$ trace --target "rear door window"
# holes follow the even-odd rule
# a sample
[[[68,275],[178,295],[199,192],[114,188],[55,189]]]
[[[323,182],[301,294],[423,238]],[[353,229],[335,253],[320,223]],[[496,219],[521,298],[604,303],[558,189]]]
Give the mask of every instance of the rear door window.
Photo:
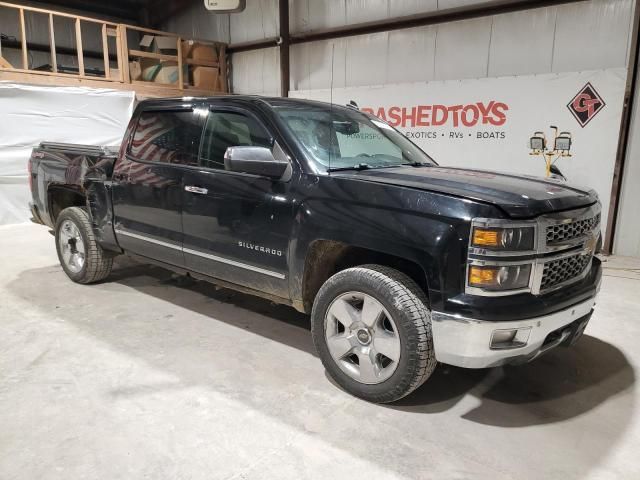
[[[141,112],[129,150],[130,155],[139,160],[172,164],[197,165],[198,151],[201,133],[201,117],[191,110],[154,110]]]
[[[208,116],[204,131],[200,159],[200,165],[207,168],[218,169],[224,169],[224,156],[227,148],[235,146],[257,146],[271,148],[271,137],[263,126],[251,116],[241,112],[229,111],[211,111]]]

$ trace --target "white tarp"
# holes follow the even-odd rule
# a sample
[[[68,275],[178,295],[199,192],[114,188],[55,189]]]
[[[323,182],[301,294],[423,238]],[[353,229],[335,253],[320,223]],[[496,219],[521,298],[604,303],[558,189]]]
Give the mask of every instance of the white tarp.
[[[602,200],[604,225],[608,209],[625,85],[626,68],[583,72],[491,78],[456,81],[444,81],[333,89],[334,104],[345,104],[352,100],[365,109],[385,119],[404,133],[442,165],[477,168],[544,176],[544,160],[529,155],[529,139],[535,131],[545,131],[548,141],[552,135],[550,124],[571,133],[573,138],[572,157],[561,159],[556,163],[570,182],[595,188]],[[290,92],[292,97],[330,101],[331,91],[325,89]],[[577,119],[589,120],[583,127]],[[591,88],[578,95],[589,84]]]
[[[135,96],[133,92],[125,92],[106,89],[96,89],[81,87],[46,87],[0,82],[0,225],[25,222],[29,220],[28,202],[30,198],[27,181],[27,163],[32,148],[43,141],[105,145],[116,145],[120,143],[132,112]]]

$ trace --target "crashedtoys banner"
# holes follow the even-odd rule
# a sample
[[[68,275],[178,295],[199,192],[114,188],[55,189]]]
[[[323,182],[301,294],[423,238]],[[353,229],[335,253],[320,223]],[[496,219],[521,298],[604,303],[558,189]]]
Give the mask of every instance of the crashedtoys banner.
[[[502,171],[543,176],[546,170],[543,157],[530,155],[529,138],[537,131],[545,132],[548,146],[553,147],[552,125],[572,134],[571,157],[561,157],[556,164],[571,183],[596,188],[603,204],[603,216],[607,214],[624,92],[626,68],[596,71],[480,79],[341,88],[333,89],[333,102],[340,105],[354,100],[361,109],[373,113],[401,131],[442,165]],[[291,97],[329,101],[332,93],[328,90],[291,91]]]

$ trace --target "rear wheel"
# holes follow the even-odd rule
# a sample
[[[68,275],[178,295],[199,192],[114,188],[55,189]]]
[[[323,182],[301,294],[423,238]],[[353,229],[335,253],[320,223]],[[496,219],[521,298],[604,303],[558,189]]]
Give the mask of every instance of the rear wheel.
[[[110,274],[113,262],[113,257],[102,249],[95,239],[87,211],[79,207],[70,207],[63,210],[58,217],[55,230],[56,246],[59,260],[63,269],[69,278],[78,283],[93,283],[104,279]]]
[[[321,359],[330,376],[347,391],[366,400],[381,403],[391,402],[406,396],[421,385],[431,375],[436,365],[431,332],[431,319],[425,294],[411,278],[392,268],[376,265],[364,265],[342,271],[333,276],[323,285],[315,299],[312,314],[312,330],[314,342]]]

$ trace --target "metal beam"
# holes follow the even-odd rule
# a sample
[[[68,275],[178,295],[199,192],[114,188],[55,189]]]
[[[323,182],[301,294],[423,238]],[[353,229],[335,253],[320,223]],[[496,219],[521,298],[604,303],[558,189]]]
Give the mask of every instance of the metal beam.
[[[281,97],[288,97],[290,88],[290,49],[289,16],[289,0],[279,0],[279,13],[280,35],[280,66],[281,88]]]
[[[494,0],[473,5],[439,10],[394,18],[339,27],[290,34],[290,44],[296,44],[390,31],[431,25],[521,11],[563,4],[582,2],[587,0]],[[270,38],[253,42],[230,45],[229,49],[231,53],[275,47],[279,44],[279,39]]]
[[[227,51],[230,54],[243,52],[248,51],[253,51],[268,48],[278,47],[280,41],[279,37],[270,37],[270,38],[253,41],[239,43],[232,45],[228,46]]]
[[[615,236],[623,181],[632,116],[635,99],[638,76],[638,68],[640,49],[640,0],[636,0],[635,4],[632,37],[629,54],[629,61],[623,105],[614,170],[605,239],[603,249],[604,254],[612,254]]]

